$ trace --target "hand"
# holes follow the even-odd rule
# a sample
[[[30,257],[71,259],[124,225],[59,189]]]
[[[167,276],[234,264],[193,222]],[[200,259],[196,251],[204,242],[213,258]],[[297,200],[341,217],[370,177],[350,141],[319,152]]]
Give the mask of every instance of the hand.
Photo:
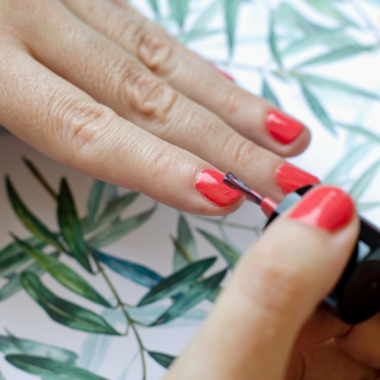
[[[213,311],[196,338],[179,359],[174,362],[165,380],[283,380],[364,380],[379,379],[380,357],[380,314],[363,323],[352,326],[345,324],[321,307],[317,308],[323,298],[331,291],[349,258],[358,234],[358,218],[354,214],[354,206],[349,196],[339,189],[321,186],[309,192],[289,214],[280,217],[270,225],[262,237],[246,254],[239,263],[226,289],[221,295]]]
[[[241,197],[221,184],[222,174],[213,170],[232,171],[258,191],[279,200],[284,194],[297,186],[318,182],[316,178],[289,165],[280,157],[293,156],[304,150],[309,143],[310,133],[302,124],[276,110],[270,103],[239,88],[217,71],[211,64],[180,45],[155,24],[145,19],[122,0],[0,0],[0,96],[1,100],[0,125],[50,157],[90,176],[144,193],[159,201],[180,209],[201,214],[220,215],[232,212],[241,204]],[[213,171],[200,174],[208,169]]]

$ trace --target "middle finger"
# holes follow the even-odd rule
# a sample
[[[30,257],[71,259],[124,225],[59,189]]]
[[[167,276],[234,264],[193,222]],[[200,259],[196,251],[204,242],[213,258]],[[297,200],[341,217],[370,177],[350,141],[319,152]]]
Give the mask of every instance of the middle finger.
[[[257,146],[234,131],[212,113],[188,99],[170,87],[167,83],[155,76],[136,59],[112,42],[79,20],[58,2],[45,1],[47,7],[44,12],[45,19],[28,27],[28,35],[25,36],[26,42],[38,60],[57,73],[82,89],[98,101],[113,108],[118,114],[163,139],[195,154],[224,171],[233,171],[261,192],[279,200],[283,195],[281,189],[286,192],[302,185],[319,182],[316,178],[285,164],[282,158]],[[30,24],[30,17],[26,15],[25,25]]]

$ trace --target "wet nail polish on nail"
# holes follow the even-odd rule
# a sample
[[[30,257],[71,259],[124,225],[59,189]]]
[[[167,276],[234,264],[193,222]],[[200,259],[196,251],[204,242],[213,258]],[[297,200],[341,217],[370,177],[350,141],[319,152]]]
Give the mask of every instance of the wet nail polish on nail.
[[[283,192],[288,193],[298,189],[305,186],[315,184],[319,184],[320,182],[318,178],[286,162],[277,170],[277,184],[279,185]]]
[[[267,127],[270,134],[277,140],[283,144],[289,144],[297,138],[304,128],[303,124],[291,117],[278,110],[272,110],[267,113],[266,122]]]
[[[350,196],[341,189],[329,186],[320,186],[308,192],[292,212],[288,218],[292,219],[296,219],[306,224],[332,232],[348,224],[352,218],[355,210],[354,204]]]
[[[206,169],[200,173],[197,179],[195,186],[199,193],[216,205],[222,207],[226,206],[232,203],[240,197],[240,193],[237,191],[224,184],[223,179],[225,174],[215,170],[210,169]]]

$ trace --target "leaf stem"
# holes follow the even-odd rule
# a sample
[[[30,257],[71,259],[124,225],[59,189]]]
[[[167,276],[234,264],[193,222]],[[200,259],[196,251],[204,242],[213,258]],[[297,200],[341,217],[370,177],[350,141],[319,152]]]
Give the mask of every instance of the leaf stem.
[[[94,261],[98,269],[98,271],[102,276],[106,282],[110,289],[117,302],[117,307],[120,307],[126,319],[127,323],[127,327],[126,331],[123,335],[125,336],[128,335],[130,326],[133,331],[137,341],[139,347],[141,358],[143,374],[143,379],[141,380],[146,380],[146,365],[144,353],[144,347],[140,336],[135,325],[135,321],[131,317],[126,309],[126,305],[121,299],[118,293],[104,269],[96,257],[95,257],[90,250],[89,253]]]

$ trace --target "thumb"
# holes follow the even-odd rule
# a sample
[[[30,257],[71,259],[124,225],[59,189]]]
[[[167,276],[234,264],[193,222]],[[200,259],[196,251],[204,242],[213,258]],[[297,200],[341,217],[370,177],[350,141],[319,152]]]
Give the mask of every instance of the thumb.
[[[299,331],[324,297],[331,291],[348,260],[358,233],[358,218],[354,217],[355,207],[350,197],[341,190],[333,187],[321,186],[310,191],[290,213],[280,217],[268,228],[263,236],[244,256],[237,267],[226,289],[199,334],[182,356],[174,364],[166,379],[196,380],[204,379],[211,380],[249,380],[254,379],[277,380],[283,378],[290,352]]]

